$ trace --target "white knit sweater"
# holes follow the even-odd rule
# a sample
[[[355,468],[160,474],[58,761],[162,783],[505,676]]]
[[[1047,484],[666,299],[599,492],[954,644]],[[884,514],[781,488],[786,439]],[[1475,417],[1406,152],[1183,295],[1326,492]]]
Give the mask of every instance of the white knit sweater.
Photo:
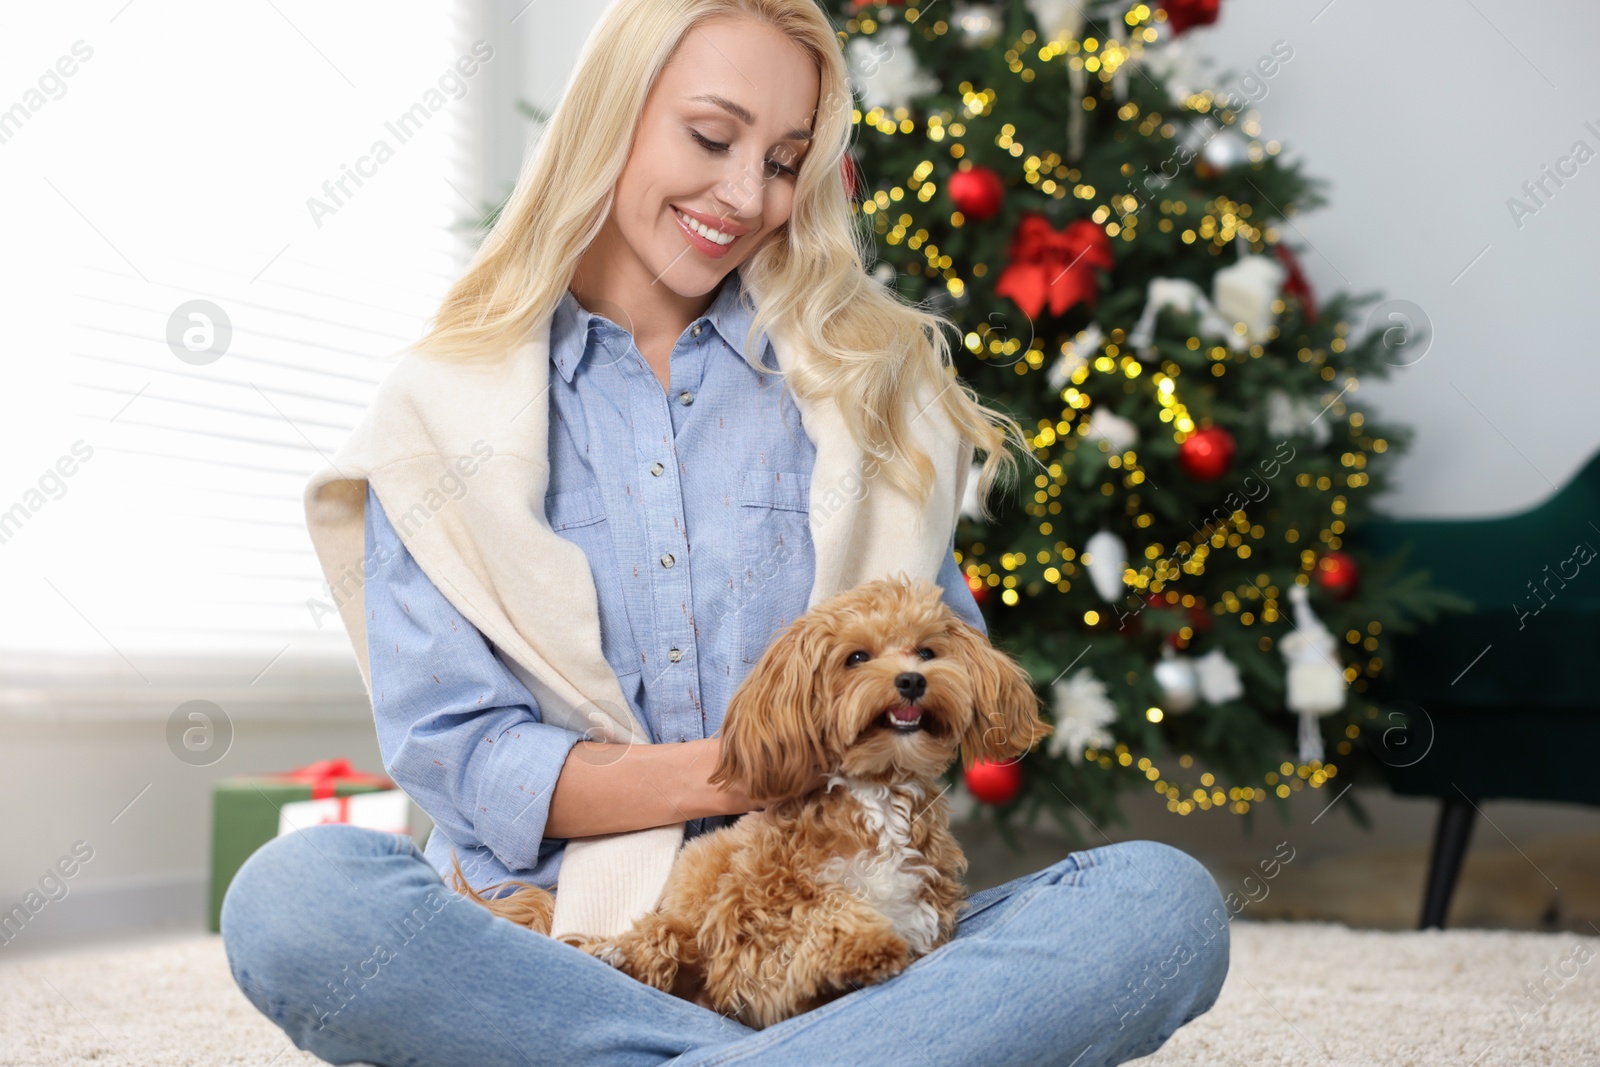
[[[304,494],[309,531],[371,693],[363,599],[364,511],[369,481],[416,562],[448,600],[490,640],[537,701],[542,721],[589,734],[590,739],[651,744],[649,733],[634,716],[601,649],[597,596],[582,549],[552,531],[542,507],[548,482],[549,317],[512,354],[493,361],[447,361],[407,352],[390,372],[358,427],[327,468],[314,475]],[[903,571],[913,577],[936,578],[954,528],[973,452],[929,392],[912,405],[911,433],[937,467],[936,483],[924,508],[879,475],[881,468],[851,438],[835,403],[793,397],[817,453],[811,477],[809,522],[816,561],[810,605],[867,580]],[[685,829],[678,824],[568,840],[558,877],[553,936],[573,931],[608,935],[625,929],[658,900]],[[788,372],[810,353],[776,328],[770,333],[780,369]]]

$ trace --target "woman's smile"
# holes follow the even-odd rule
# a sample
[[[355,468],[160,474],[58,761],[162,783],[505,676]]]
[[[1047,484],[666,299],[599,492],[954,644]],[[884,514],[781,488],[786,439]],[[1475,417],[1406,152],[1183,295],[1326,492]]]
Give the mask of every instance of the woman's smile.
[[[727,221],[713,226],[702,213],[690,213],[681,208],[673,206],[674,214],[693,246],[712,258],[721,258],[738,237],[743,234],[745,229]]]

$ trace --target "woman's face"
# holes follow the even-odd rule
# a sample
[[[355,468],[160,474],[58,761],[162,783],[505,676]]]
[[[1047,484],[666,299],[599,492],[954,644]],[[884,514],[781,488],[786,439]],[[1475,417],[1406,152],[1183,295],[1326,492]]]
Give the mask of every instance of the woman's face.
[[[631,258],[648,283],[661,283],[685,298],[703,295],[752,255],[791,215],[795,191],[795,171],[802,165],[818,103],[819,75],[813,62],[790,39],[768,25],[745,19],[716,18],[703,21],[687,34],[659,76],[647,100],[603,236],[614,257]]]

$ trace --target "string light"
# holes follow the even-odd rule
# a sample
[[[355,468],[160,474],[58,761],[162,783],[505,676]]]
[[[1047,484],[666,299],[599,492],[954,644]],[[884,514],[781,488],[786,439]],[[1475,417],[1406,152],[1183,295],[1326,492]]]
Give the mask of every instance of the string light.
[[[1112,773],[1130,769],[1153,784],[1154,792],[1167,798],[1167,810],[1186,816],[1196,811],[1225,810],[1238,814],[1249,812],[1251,804],[1265,803],[1270,794],[1283,798],[1306,789],[1321,789],[1338,775],[1336,764],[1320,761],[1298,764],[1287,762],[1264,774],[1261,785],[1240,784],[1226,787],[1218,783],[1214,774],[1207,772],[1201,774],[1197,782],[1181,782],[1166,774],[1148,755],[1135,758],[1127,744],[1119,743],[1109,752],[1093,747],[1085,748],[1083,755],[1087,764]],[[1183,754],[1177,760],[1181,768],[1190,769],[1195,762],[1191,755]],[[1353,739],[1359,736],[1360,728],[1351,723],[1345,735]],[[1149,708],[1148,712],[1160,712],[1160,708]],[[1162,721],[1158,714],[1151,722]]]

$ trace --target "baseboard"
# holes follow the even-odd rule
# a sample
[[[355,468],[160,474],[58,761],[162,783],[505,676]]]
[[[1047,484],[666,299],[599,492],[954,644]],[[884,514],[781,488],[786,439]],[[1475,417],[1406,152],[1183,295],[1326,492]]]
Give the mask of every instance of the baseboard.
[[[139,940],[152,935],[164,936],[184,932],[205,933],[209,903],[209,872],[111,880],[100,884],[73,885],[65,898],[47,903],[13,935],[8,930],[0,934],[0,962],[23,955],[57,951],[81,945],[102,946],[120,940]]]

